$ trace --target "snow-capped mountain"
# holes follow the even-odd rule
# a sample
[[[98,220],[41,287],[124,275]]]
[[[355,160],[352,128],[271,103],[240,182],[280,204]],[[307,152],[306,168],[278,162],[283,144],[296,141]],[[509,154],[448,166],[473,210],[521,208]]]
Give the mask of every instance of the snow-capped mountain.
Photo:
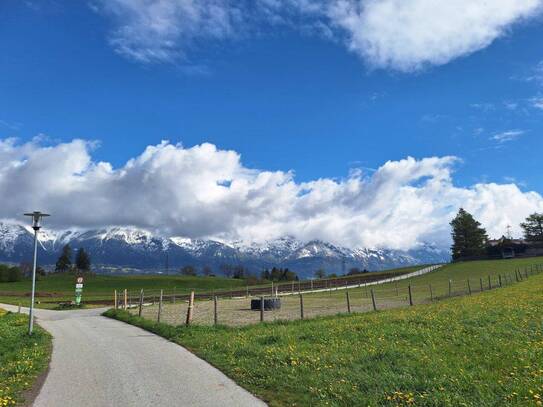
[[[254,272],[258,273],[265,268],[275,267],[287,267],[303,277],[311,276],[317,270],[322,268],[328,273],[345,273],[352,267],[365,268],[372,271],[416,264],[440,263],[449,261],[449,252],[430,245],[425,245],[410,251],[384,250],[363,248],[349,249],[318,240],[302,242],[290,236],[261,243],[253,243],[235,242],[228,244],[212,240],[192,239],[181,237],[160,237],[142,229],[113,227],[105,229],[81,231],[53,231],[43,230],[40,234],[39,255],[40,263],[45,266],[54,264],[63,246],[68,243],[74,249],[82,247],[89,252],[95,268],[104,271],[124,268],[150,272],[174,272],[184,265],[192,265],[199,268],[210,266],[219,275],[224,265],[242,265]],[[15,263],[32,260],[33,230],[15,223],[0,222],[0,261]]]

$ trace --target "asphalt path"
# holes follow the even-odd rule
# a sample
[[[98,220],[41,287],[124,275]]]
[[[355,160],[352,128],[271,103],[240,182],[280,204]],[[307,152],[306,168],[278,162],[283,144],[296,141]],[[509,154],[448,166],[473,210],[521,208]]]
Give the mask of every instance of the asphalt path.
[[[37,310],[35,314],[38,323],[53,335],[53,352],[49,372],[33,406],[42,407],[76,406],[80,407],[131,406],[264,406],[264,403],[239,386],[219,371],[182,347],[141,329],[100,315],[105,309],[65,311]],[[1,308],[17,312],[17,307],[0,304]]]

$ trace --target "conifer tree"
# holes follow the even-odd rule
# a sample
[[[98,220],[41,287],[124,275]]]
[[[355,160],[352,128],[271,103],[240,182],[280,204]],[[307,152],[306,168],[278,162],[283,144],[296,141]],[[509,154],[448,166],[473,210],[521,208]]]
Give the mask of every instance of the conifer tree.
[[[451,246],[453,260],[459,260],[470,257],[483,255],[485,252],[485,245],[488,238],[485,229],[481,227],[481,224],[473,218],[473,216],[462,208],[461,208],[455,218],[451,221],[453,245]]]
[[[76,268],[80,271],[90,271],[91,265],[91,263],[90,258],[88,254],[84,249],[85,248],[79,248],[76,255]]]
[[[55,271],[58,272],[65,272],[69,271],[72,265],[72,252],[71,247],[67,243],[63,248],[61,254],[58,259],[55,266]]]
[[[524,231],[524,236],[526,240],[531,241],[543,241],[543,213],[534,213],[527,217],[525,222],[520,225]]]

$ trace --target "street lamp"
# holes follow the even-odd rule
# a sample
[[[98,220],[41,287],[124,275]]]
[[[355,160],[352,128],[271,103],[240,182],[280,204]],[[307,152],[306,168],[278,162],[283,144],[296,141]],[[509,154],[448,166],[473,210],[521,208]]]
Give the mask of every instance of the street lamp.
[[[48,214],[42,213],[38,211],[35,211],[31,213],[25,213],[24,216],[28,216],[32,217],[32,227],[34,230],[34,250],[33,265],[32,282],[31,301],[29,315],[29,335],[32,335],[33,327],[33,317],[35,294],[36,269],[37,265],[37,252],[38,236],[38,232],[41,227],[40,221],[42,217],[51,216]]]

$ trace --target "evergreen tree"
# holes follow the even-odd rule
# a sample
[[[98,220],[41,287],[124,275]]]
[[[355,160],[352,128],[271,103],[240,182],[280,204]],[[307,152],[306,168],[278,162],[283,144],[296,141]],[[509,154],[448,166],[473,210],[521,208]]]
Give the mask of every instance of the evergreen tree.
[[[72,265],[72,251],[68,243],[63,248],[61,254],[58,259],[55,266],[55,271],[60,272],[65,272],[69,271]]]
[[[319,279],[324,279],[326,277],[326,273],[325,273],[324,269],[319,269],[314,273],[316,278]]]
[[[520,225],[524,231],[524,236],[526,240],[531,241],[543,241],[543,213],[534,213],[527,217],[525,222]]]
[[[463,209],[461,208],[455,218],[451,221],[453,245],[451,246],[453,260],[458,260],[475,256],[483,255],[485,252],[485,245],[488,238],[485,229],[481,227],[481,224],[473,218],[473,216]]]
[[[76,268],[81,271],[90,271],[91,263],[90,258],[88,254],[84,249],[85,248],[79,248],[76,255]]]
[[[185,276],[197,276],[197,272],[195,268],[191,265],[186,265],[181,268],[181,274]]]
[[[266,269],[261,273],[261,279],[264,280],[270,280],[271,276],[269,271],[270,270]]]

